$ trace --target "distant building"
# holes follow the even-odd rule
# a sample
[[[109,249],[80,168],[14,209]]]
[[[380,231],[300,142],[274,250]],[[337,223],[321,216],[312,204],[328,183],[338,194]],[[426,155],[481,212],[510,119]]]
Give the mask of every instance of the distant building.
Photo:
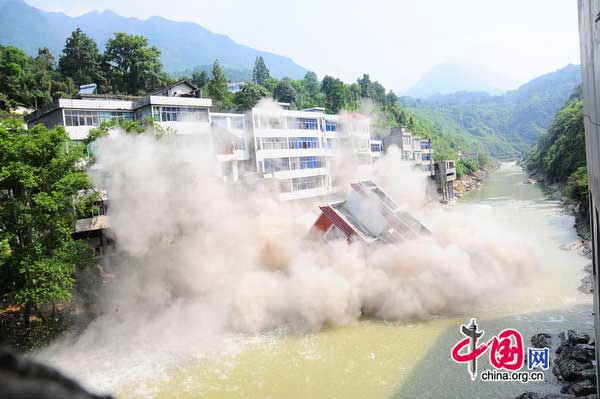
[[[386,153],[391,146],[397,146],[401,152],[401,156],[403,160],[411,161],[418,165],[424,170],[431,172],[433,172],[434,154],[431,139],[422,138],[413,134],[404,127],[392,128],[389,135],[383,139],[383,145]]]
[[[181,161],[206,153],[207,148],[213,152],[219,165],[219,176],[226,182],[232,183],[260,179],[279,190],[279,200],[290,200],[328,195],[338,190],[332,161],[338,156],[341,148],[351,149],[358,165],[369,165],[380,156],[383,150],[382,140],[370,140],[370,119],[363,115],[354,113],[341,116],[325,114],[324,109],[317,107],[300,111],[289,109],[290,103],[276,103],[278,107],[264,107],[254,108],[246,113],[211,113],[212,100],[198,97],[198,89],[186,81],[180,81],[142,97],[103,95],[80,93],[73,99],[61,99],[27,116],[26,120],[29,127],[41,123],[50,128],[57,125],[64,126],[72,141],[81,141],[87,138],[91,129],[100,126],[102,122],[113,120],[142,120],[149,117],[160,126],[174,131],[176,146],[182,153]]]
[[[220,166],[221,177],[227,182],[237,183],[243,175],[249,172],[254,172],[253,154],[250,152],[253,148],[251,131],[247,123],[247,119],[245,114],[230,113],[210,113],[213,137],[213,143]]]
[[[448,201],[454,199],[454,190],[453,183],[456,178],[456,166],[454,160],[445,160],[443,161],[438,161],[434,163],[434,173],[432,177],[434,178],[442,195],[442,201]]]
[[[370,120],[364,116],[356,114],[342,116],[324,114],[323,109],[315,108],[299,111],[255,108],[248,114],[254,139],[256,170],[263,178],[276,180],[280,193],[280,199],[287,200],[327,195],[337,191],[332,160],[338,156],[341,146],[347,145],[352,149],[359,164],[371,164],[380,151],[374,157],[371,151]]]
[[[231,93],[236,93],[242,90],[242,89],[246,83],[247,82],[231,82],[227,84],[227,90]]]
[[[50,128],[59,125],[64,126],[71,139],[75,141],[81,141],[88,136],[90,129],[100,126],[101,122],[120,119],[127,120],[140,120],[149,117],[163,127],[173,129],[180,135],[187,135],[191,137],[206,136],[210,133],[209,110],[212,105],[212,99],[196,98],[197,88],[185,81],[181,81],[143,97],[87,94],[81,93],[73,99],[60,99],[45,107],[26,116],[25,119],[29,127],[41,123]]]

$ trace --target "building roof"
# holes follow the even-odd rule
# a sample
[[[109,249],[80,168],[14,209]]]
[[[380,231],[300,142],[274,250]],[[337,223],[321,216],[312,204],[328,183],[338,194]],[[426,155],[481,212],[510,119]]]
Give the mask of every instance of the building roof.
[[[198,87],[197,87],[189,82],[187,80],[183,79],[165,87],[163,87],[155,91],[147,94],[151,96],[156,95],[162,92],[167,91],[179,85],[184,84],[186,85],[194,92],[198,90]]]
[[[421,236],[432,234],[426,227],[409,213],[401,210],[397,204],[379,187],[373,181],[363,181],[351,184],[352,190],[345,201],[331,203],[320,207],[322,213],[312,227],[310,232],[321,236],[328,242],[330,235],[335,238],[342,237],[351,242],[357,239],[368,244],[375,242],[390,243],[395,244]]]

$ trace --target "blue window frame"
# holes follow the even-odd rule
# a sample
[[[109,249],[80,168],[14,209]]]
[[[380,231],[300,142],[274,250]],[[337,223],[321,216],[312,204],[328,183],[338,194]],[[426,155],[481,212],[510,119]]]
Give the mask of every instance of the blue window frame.
[[[293,138],[289,138],[289,149],[314,149],[319,148],[319,138],[313,137],[295,137]]]
[[[300,118],[288,118],[288,128],[292,129],[307,130],[318,130],[318,119]]]
[[[422,159],[423,161],[427,161],[431,160],[431,155],[429,154],[422,154]]]
[[[327,120],[325,122],[325,131],[330,132],[334,132],[337,130],[337,126],[336,122],[335,122]]]
[[[430,149],[430,143],[427,141],[421,141],[421,149]]]

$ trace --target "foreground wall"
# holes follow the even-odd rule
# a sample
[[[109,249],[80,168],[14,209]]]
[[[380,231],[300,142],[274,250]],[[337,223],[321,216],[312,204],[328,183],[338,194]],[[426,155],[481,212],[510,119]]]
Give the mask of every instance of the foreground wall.
[[[598,291],[598,276],[600,243],[599,238],[600,219],[599,215],[600,203],[600,95],[600,23],[599,19],[600,5],[600,0],[578,0],[579,15],[580,48],[582,69],[582,88],[584,100],[584,116],[587,164],[590,190],[590,216],[593,250],[593,273],[594,285],[593,289],[594,301],[594,315],[596,342],[600,342],[598,314],[600,314]],[[599,345],[596,345],[596,358],[598,358]]]

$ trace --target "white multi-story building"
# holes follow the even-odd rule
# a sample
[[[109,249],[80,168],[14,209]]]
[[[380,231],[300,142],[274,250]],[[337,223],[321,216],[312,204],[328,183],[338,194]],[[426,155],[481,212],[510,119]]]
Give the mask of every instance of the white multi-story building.
[[[102,122],[119,119],[124,120],[142,120],[146,118],[150,118],[162,127],[172,129],[179,135],[208,135],[210,131],[210,120],[209,111],[213,100],[195,97],[196,88],[187,82],[182,81],[143,97],[84,94],[80,94],[74,99],[60,99],[49,105],[28,115],[26,119],[29,127],[40,123],[50,127],[58,125],[64,126],[71,139],[75,141],[82,141],[88,136],[90,129],[100,126]]]
[[[101,122],[115,119],[138,120],[149,118],[159,125],[175,132],[177,148],[186,156],[206,155],[206,147],[214,153],[219,164],[219,175],[227,182],[237,182],[245,176],[250,175],[270,181],[279,189],[279,197],[282,201],[327,195],[337,191],[333,163],[343,149],[349,149],[359,165],[371,164],[382,153],[383,147],[381,140],[370,140],[370,120],[361,114],[327,115],[322,108],[314,108],[300,111],[284,109],[278,106],[254,108],[246,113],[211,113],[212,100],[196,97],[198,89],[184,80],[144,97],[108,96],[88,94],[80,94],[74,99],[61,99],[47,107],[31,114],[26,118],[29,127],[41,123],[49,127],[63,125],[73,141],[82,141],[88,136],[90,129],[100,126]]]
[[[414,162],[416,165],[420,165],[423,169],[433,172],[432,166],[434,162],[434,151],[433,151],[431,139],[422,138],[413,134],[404,127],[390,129],[390,133],[383,141],[383,145],[386,151],[393,145],[398,147],[401,152],[401,156],[403,160]]]
[[[323,108],[314,108],[300,111],[263,108],[253,108],[248,117],[252,126],[252,132],[254,140],[256,171],[265,178],[276,180],[280,191],[280,199],[284,200],[297,199],[327,195],[336,191],[335,171],[334,162],[344,148],[351,149],[359,164],[371,164],[376,156],[380,155],[379,149],[374,156],[371,152],[371,146],[369,128],[369,119],[361,115],[351,114],[342,116],[325,114]]]
[[[241,175],[253,170],[253,157],[250,150],[253,148],[251,132],[247,123],[247,119],[245,114],[230,113],[210,113],[212,129],[213,144],[216,152],[219,163],[221,176],[226,182],[238,182]]]

